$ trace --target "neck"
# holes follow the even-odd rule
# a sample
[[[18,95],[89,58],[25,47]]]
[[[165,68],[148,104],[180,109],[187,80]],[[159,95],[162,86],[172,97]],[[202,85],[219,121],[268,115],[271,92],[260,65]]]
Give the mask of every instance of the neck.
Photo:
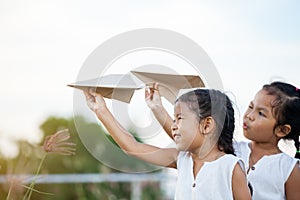
[[[280,149],[279,148],[276,142],[276,146],[275,144],[265,143],[252,142],[251,145],[251,150],[253,154],[254,152],[254,154],[263,156],[264,155],[271,155],[279,153],[281,153]]]
[[[251,153],[249,157],[249,166],[250,166],[247,172],[248,173],[251,167],[255,165],[263,156],[268,155],[272,155],[277,154],[281,152],[278,147],[277,145],[273,145],[269,143],[268,144],[264,143],[261,143],[253,142],[250,144],[251,152]]]
[[[204,149],[199,149],[199,150],[194,152],[190,152],[193,158],[202,160],[207,161],[211,161],[215,160],[220,157],[220,156],[225,154],[225,153],[219,150],[217,146],[212,147],[214,148],[203,150]]]

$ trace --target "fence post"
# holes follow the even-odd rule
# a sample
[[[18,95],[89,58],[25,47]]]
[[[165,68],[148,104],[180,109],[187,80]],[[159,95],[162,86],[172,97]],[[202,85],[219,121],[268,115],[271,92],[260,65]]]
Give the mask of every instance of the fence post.
[[[131,200],[141,200],[142,189],[141,186],[141,182],[134,181],[136,182],[132,182],[131,185]]]

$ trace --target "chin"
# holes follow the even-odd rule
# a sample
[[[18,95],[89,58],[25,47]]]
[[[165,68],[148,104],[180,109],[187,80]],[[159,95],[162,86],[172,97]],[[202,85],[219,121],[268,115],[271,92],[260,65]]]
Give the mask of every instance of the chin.
[[[176,149],[179,151],[181,151],[183,150],[179,147],[181,146],[176,145]]]
[[[176,148],[178,151],[187,151],[188,149],[189,148],[182,145],[178,144],[177,143]]]
[[[248,132],[244,130],[243,132],[243,136],[247,138],[248,140],[249,134]]]
[[[251,140],[252,140],[250,135],[248,134],[243,134],[246,139]]]

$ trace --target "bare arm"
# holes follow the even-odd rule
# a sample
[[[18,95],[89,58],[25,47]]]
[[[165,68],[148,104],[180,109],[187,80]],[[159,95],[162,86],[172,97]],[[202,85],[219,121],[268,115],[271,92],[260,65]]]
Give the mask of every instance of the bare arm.
[[[162,166],[166,166],[176,168],[176,162],[178,151],[174,148],[163,149],[154,146],[141,143],[135,140],[135,139],[128,131],[123,128],[113,116],[107,107],[105,101],[101,95],[90,90],[89,92],[84,92],[86,97],[87,103],[91,110],[94,111],[98,118],[103,124],[106,128],[112,137],[122,149],[123,151],[140,159],[153,164]]]
[[[286,199],[289,200],[298,200],[300,196],[300,192],[299,188],[300,184],[300,170],[299,161],[295,166],[286,183],[285,182],[285,187]]]
[[[161,97],[158,90],[158,85],[156,82],[153,86],[153,87],[148,90],[146,88],[145,93],[145,99],[148,106],[152,111],[155,117],[160,124],[171,139],[173,139],[172,134],[171,126],[173,123],[173,121],[171,117],[165,109],[162,104]]]
[[[232,187],[234,200],[251,200],[251,196],[249,188],[248,188],[246,176],[245,172],[244,172],[239,164],[236,164],[236,165],[233,172],[232,183]]]

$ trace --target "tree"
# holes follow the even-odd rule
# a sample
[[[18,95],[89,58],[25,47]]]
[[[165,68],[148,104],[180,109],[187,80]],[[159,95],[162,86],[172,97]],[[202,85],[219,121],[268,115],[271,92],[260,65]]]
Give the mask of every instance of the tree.
[[[71,139],[73,143],[76,143],[76,155],[74,156],[49,155],[43,164],[41,173],[45,174],[76,173],[107,173],[118,172],[117,170],[107,167],[92,156],[87,150],[81,141],[74,123],[74,118],[49,117],[40,125],[45,137],[52,134],[61,129],[68,128],[71,134]],[[35,186],[35,189],[45,192],[54,194],[54,196],[35,193],[34,192],[31,199],[46,200],[50,199],[63,200],[86,199],[90,200],[97,199],[130,199],[130,184],[126,183],[100,183],[98,184],[91,183],[87,184],[40,184]],[[34,173],[41,157],[41,143],[37,146],[23,141],[19,143],[20,153],[18,157],[9,161],[16,168],[22,164],[23,171],[14,171],[14,173]],[[79,117],[75,120],[80,122],[88,134],[104,134],[109,140],[113,142],[112,138],[104,132],[104,131],[98,124],[86,122],[83,118]],[[161,192],[157,183],[146,184],[142,195],[144,199],[160,199],[161,196]],[[5,194],[7,194],[7,189],[0,188],[0,199],[5,199]],[[1,159],[0,163],[4,163],[6,170],[7,166]],[[139,162],[138,165],[146,165],[142,162]],[[137,163],[131,161],[127,163]],[[128,159],[136,159],[131,157]]]

